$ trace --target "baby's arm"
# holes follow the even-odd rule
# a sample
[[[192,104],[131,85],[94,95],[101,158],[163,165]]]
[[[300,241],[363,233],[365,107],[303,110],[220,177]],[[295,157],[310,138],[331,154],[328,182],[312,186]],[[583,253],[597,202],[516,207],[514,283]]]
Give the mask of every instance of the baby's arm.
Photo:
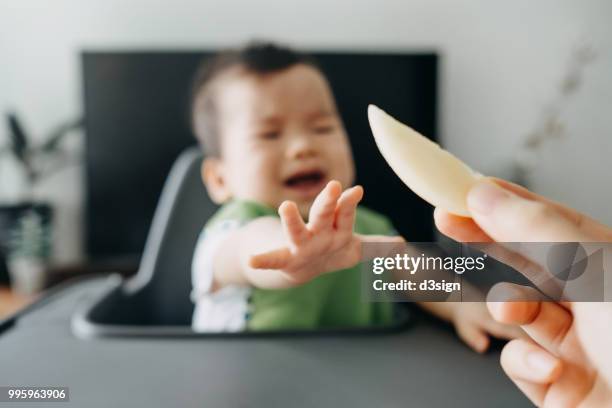
[[[343,192],[339,182],[331,180],[316,198],[310,210],[309,220],[306,225],[300,215],[296,204],[286,200],[279,208],[280,219],[272,217],[264,217],[251,222],[227,236],[220,244],[214,255],[213,263],[214,267],[213,290],[229,285],[239,285],[266,288],[284,288],[296,286],[307,282],[324,273],[347,268],[358,263],[361,256],[361,241],[359,236],[353,233],[353,227],[357,205],[363,196],[363,189],[357,185]]]

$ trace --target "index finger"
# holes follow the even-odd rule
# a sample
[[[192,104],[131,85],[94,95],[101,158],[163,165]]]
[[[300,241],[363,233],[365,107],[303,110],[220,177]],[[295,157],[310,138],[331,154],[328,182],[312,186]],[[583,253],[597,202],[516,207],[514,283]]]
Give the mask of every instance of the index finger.
[[[341,183],[332,179],[318,195],[315,199],[311,207],[309,215],[308,226],[310,230],[315,232],[327,229],[333,227],[334,217],[338,199],[341,195],[342,191]]]
[[[524,301],[531,295],[526,292],[533,289],[517,285],[501,284],[499,286],[503,286],[507,300],[501,301],[501,295],[494,296],[495,300],[487,300],[487,306],[494,319],[503,323],[520,325],[531,338],[543,347],[553,353],[558,354],[563,345],[567,341],[573,321],[571,311],[560,303],[534,300],[535,301]]]
[[[439,231],[450,238],[460,242],[491,242],[492,238],[487,235],[473,220],[472,218],[459,216],[448,212],[440,207],[436,207],[434,211],[434,218],[435,224]]]
[[[548,242],[600,242],[612,240],[612,229],[589,218],[583,214],[540,196],[514,184],[497,179],[482,179],[469,190],[467,197],[468,207],[475,222],[490,236],[497,241]]]
[[[290,243],[293,247],[301,245],[307,238],[308,232],[295,203],[291,201],[284,201],[279,208],[279,213],[283,230]]]

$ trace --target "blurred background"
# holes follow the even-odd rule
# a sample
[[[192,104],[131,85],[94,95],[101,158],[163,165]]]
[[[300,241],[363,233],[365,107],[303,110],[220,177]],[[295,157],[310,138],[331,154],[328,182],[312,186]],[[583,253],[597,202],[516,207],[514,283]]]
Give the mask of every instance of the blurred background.
[[[277,0],[247,1],[95,1],[57,0],[50,4],[32,0],[0,0],[0,128],[0,224],[19,221],[19,234],[12,233],[4,240],[20,243],[21,258],[42,260],[37,263],[12,267],[48,272],[54,264],[55,279],[109,267],[133,273],[138,254],[117,253],[109,262],[96,261],[88,248],[88,216],[85,205],[95,192],[88,190],[86,171],[89,167],[85,113],[97,115],[86,102],[86,55],[128,52],[192,52],[239,45],[253,38],[275,40],[306,51],[437,55],[435,94],[437,121],[430,125],[440,143],[481,173],[515,180],[544,195],[564,203],[612,225],[612,63],[612,3],[605,0],[516,0],[511,2],[435,0],[379,1],[350,0],[289,2]],[[22,290],[27,293],[36,292],[36,277],[27,277]],[[119,220],[103,218],[109,229]],[[90,72],[108,73],[97,64]],[[186,101],[180,100],[169,104],[178,107]]]

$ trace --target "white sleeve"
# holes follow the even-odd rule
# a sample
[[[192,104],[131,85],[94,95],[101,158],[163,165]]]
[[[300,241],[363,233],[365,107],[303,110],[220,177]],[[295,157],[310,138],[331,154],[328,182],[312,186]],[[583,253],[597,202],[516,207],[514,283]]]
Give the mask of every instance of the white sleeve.
[[[232,332],[241,331],[246,328],[246,318],[248,311],[248,299],[250,295],[250,288],[239,286],[227,286],[212,293],[210,291],[213,279],[213,260],[215,252],[226,237],[228,233],[240,227],[240,222],[233,220],[223,221],[213,228],[205,229],[201,234],[195,249],[192,265],[192,279],[193,289],[190,297],[195,304],[195,308],[192,323],[193,330],[199,332]]]

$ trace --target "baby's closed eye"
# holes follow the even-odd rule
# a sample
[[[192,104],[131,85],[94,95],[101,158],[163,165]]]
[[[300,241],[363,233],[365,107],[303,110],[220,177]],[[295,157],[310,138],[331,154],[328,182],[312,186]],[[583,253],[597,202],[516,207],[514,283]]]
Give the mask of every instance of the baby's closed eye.
[[[318,119],[312,122],[310,126],[312,131],[316,134],[323,135],[329,134],[337,130],[339,124],[337,120],[333,117],[327,116],[328,117]]]
[[[273,128],[271,129],[265,129],[258,132],[257,133],[257,137],[258,139],[267,140],[274,140],[279,139],[282,133],[280,129]]]
[[[321,135],[323,135],[328,134],[332,132],[337,128],[333,125],[329,124],[325,125],[320,125],[313,127],[314,134],[315,133]]]

